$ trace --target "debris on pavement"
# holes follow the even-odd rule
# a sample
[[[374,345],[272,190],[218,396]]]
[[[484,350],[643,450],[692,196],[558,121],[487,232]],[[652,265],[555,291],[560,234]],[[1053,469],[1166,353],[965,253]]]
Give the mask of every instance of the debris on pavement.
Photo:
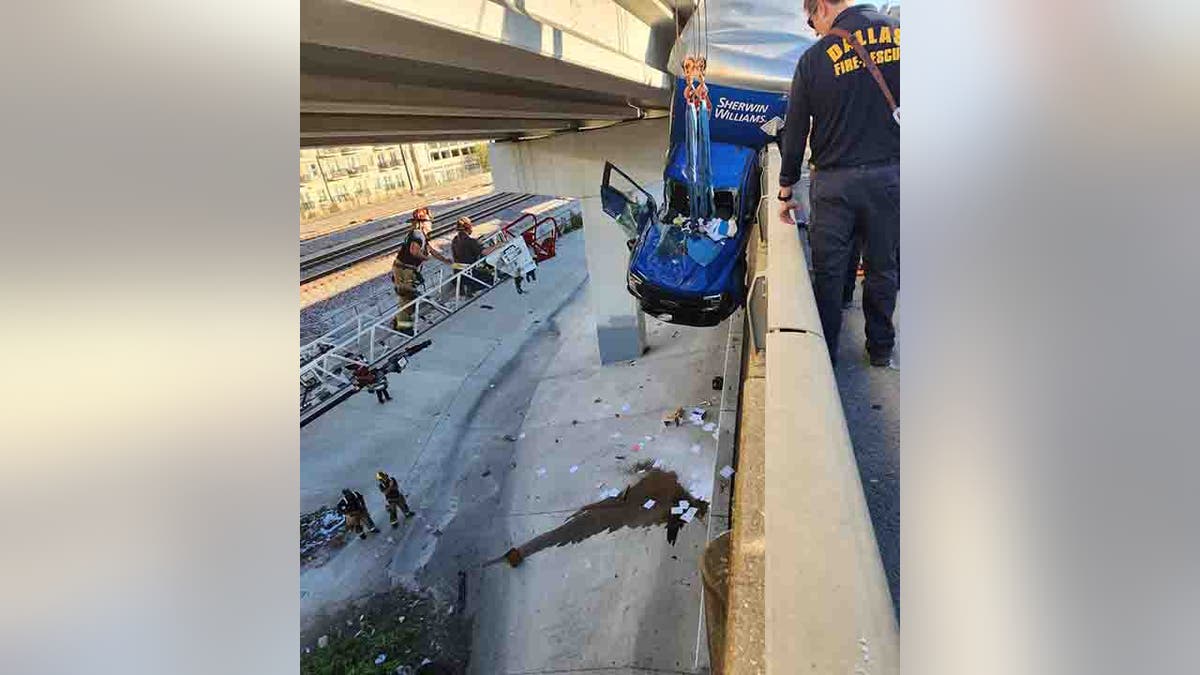
[[[733,468],[729,465],[725,465],[720,471],[719,473],[724,479],[728,480],[735,472]]]
[[[493,310],[494,308],[493,306],[486,304],[482,304],[479,306],[483,309]]]
[[[696,516],[698,512],[698,507],[689,507],[680,517],[685,523],[689,523]]]
[[[573,474],[577,472],[579,469],[578,465],[572,465],[569,470],[569,472]]]
[[[317,567],[326,563],[333,554],[345,544],[344,532],[345,518],[332,507],[324,506],[318,510],[301,516],[300,521],[300,553],[301,567]]]
[[[611,489],[601,494],[609,496],[578,509],[561,525],[509,550],[506,554],[485,563],[489,565],[514,558],[519,561],[547,548],[576,543],[600,533],[611,532],[627,527],[638,528],[666,525],[668,541],[673,544],[675,535],[686,521],[680,521],[685,514],[689,519],[706,514],[709,501],[684,489],[675,473],[652,468],[635,483],[623,490]],[[659,502],[674,503],[681,500],[697,505],[680,514],[672,515],[668,509],[652,508]]]
[[[379,654],[374,661],[375,665],[380,665],[384,663],[387,659],[386,654]]]
[[[527,433],[523,432],[518,435],[518,439],[522,439],[526,438],[526,434]]]
[[[515,442],[519,439],[517,437],[510,434],[506,434],[503,437],[504,441]]]
[[[716,424],[713,422],[708,422],[703,425],[702,429],[707,432],[713,432],[716,428]]]
[[[700,454],[702,447],[698,444],[693,444],[690,448],[690,452],[693,454]]]
[[[706,416],[706,410],[701,407],[694,407],[689,412],[689,421],[694,425],[699,425],[703,424]]]
[[[724,386],[724,381],[723,376],[714,376],[712,382],[712,386],[713,390],[718,391],[722,390]]]
[[[546,475],[547,471],[544,467],[540,467],[536,469],[536,473],[539,477],[544,476]]]
[[[662,420],[664,426],[680,426],[684,415],[684,410],[681,406],[664,413]]]
[[[623,412],[629,412],[631,408],[629,404],[627,403],[622,405],[621,410]]]
[[[318,638],[317,643],[317,648],[324,648],[328,646],[329,639],[328,635],[323,635]]]

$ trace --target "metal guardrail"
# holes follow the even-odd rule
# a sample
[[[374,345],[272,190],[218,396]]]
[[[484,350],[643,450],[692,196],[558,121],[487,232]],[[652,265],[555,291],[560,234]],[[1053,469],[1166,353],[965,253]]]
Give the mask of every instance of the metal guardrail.
[[[754,410],[740,409],[741,426],[762,425],[741,437],[756,439],[738,446],[738,490],[734,503],[730,598],[736,598],[725,633],[730,636],[723,652],[723,673],[787,673],[892,675],[900,672],[898,629],[886,580],[815,303],[799,228],[781,222],[775,199],[780,163],[778,149],[770,145],[764,155],[763,198],[758,226],[766,242],[754,264],[752,288],[765,297],[751,296],[747,313],[754,342],[749,348],[750,370],[762,373]],[[741,481],[751,473],[761,482],[761,493],[745,495]],[[754,503],[747,517],[739,519],[738,495]],[[739,535],[746,545],[739,551]]]
[[[376,303],[374,313],[360,312],[300,348],[300,403],[301,427],[315,419],[353,393],[351,370],[356,365],[378,366],[413,340],[503,282],[497,270],[490,275],[480,273],[480,268],[488,263],[483,258],[448,276],[439,268],[436,280],[427,280],[425,290],[412,301],[400,306],[392,292],[382,291],[372,297],[377,299],[386,294],[393,298],[388,304]],[[529,226],[513,232],[513,226],[531,214],[524,214],[494,235],[505,238],[521,236],[525,229],[535,228],[552,221],[556,234],[560,229],[553,215],[531,220]],[[393,318],[400,310],[412,309],[412,328],[408,331],[396,330],[392,324]],[[464,281],[482,290],[467,298],[463,292]]]

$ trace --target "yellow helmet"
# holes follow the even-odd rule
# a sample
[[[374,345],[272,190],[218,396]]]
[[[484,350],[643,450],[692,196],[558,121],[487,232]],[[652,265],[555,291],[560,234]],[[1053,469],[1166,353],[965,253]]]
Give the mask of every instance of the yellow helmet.
[[[376,476],[377,480],[385,480],[389,477],[388,476],[384,471],[381,470],[377,472]]]

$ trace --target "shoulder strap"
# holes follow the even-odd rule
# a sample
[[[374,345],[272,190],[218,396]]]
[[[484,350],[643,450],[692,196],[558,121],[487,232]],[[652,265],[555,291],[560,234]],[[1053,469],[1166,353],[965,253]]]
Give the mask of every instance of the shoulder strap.
[[[898,107],[881,72],[857,37],[842,28],[830,28],[829,34],[840,37],[851,45],[856,54],[873,77],[886,99],[893,114]]]

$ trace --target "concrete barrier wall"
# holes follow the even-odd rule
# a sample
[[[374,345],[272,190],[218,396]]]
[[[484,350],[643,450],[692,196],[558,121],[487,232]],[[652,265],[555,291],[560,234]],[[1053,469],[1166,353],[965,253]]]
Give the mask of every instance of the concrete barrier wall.
[[[780,159],[776,148],[771,147],[767,158],[759,223],[748,251],[751,276],[765,274],[767,289],[766,316],[756,319],[766,325],[764,350],[747,341],[733,515],[733,536],[724,673],[731,675],[770,673],[812,673],[816,675],[871,675],[899,673],[899,640],[893,610],[835,380],[822,334],[798,229],[781,221],[775,196]]]

